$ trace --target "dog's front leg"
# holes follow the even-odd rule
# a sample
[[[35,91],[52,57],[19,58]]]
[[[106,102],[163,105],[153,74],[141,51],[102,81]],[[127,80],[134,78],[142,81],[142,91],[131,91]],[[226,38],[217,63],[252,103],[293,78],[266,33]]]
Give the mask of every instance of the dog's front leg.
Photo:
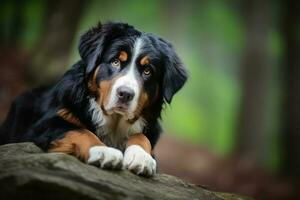
[[[148,139],[144,134],[140,133],[141,134],[136,134],[130,137],[127,142],[126,147],[126,149],[124,155],[123,166],[131,171],[136,174],[144,176],[153,176],[156,172],[156,163],[155,159],[152,158],[151,153],[152,150],[151,145]]]
[[[65,153],[76,156],[78,158],[85,161],[86,163],[98,166],[102,168],[106,168],[119,169],[122,167],[123,155],[120,150],[114,148],[108,147],[102,142],[101,142],[99,138],[91,132],[85,129],[81,129],[79,130],[74,130],[66,132],[63,138],[52,142],[48,151],[51,152],[60,152]]]

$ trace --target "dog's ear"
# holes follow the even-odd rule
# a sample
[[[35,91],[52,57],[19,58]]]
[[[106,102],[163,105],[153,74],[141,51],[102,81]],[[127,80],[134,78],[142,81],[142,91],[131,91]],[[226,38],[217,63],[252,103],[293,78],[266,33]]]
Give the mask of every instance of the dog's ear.
[[[158,39],[162,42],[161,48],[163,55],[165,55],[164,61],[165,67],[165,71],[163,79],[162,88],[165,101],[170,104],[172,99],[172,98],[176,92],[182,88],[188,77],[187,72],[182,62],[176,53],[174,49],[170,43],[162,39]]]
[[[105,45],[106,35],[100,22],[99,22],[97,26],[92,28],[82,35],[80,39],[78,47],[79,51],[79,53],[82,59],[86,64],[87,65],[86,69],[86,73],[89,74],[91,73],[97,64],[97,61],[101,59]]]
[[[108,22],[102,25],[100,23],[95,27],[91,28],[91,29],[81,36],[78,47],[80,56],[87,66],[86,73],[89,74],[98,66],[104,53],[105,49],[110,43],[110,42],[116,38],[131,34],[134,35],[138,35],[141,33],[133,28],[135,27],[129,25],[125,23]]]

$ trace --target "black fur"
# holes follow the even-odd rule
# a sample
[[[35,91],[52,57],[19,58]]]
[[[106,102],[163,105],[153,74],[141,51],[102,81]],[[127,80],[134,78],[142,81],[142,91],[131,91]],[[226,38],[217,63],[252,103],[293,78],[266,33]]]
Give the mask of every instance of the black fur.
[[[11,108],[7,117],[0,129],[0,144],[18,142],[33,141],[44,150],[48,149],[51,142],[64,137],[64,133],[70,130],[78,129],[79,127],[64,120],[57,115],[59,109],[66,108],[72,112],[89,131],[96,132],[96,125],[93,124],[91,114],[89,110],[89,99],[95,96],[88,88],[88,83],[97,66],[101,65],[97,80],[98,82],[109,79],[119,73],[108,67],[107,64],[118,50],[130,48],[137,37],[143,37],[147,44],[143,51],[150,56],[153,61],[152,65],[150,66],[154,73],[153,78],[149,79],[143,79],[142,82],[144,89],[152,99],[150,99],[151,104],[143,110],[142,115],[147,122],[144,132],[154,147],[159,137],[161,130],[159,123],[160,115],[164,102],[170,103],[174,94],[183,86],[187,78],[187,74],[181,62],[170,43],[152,34],[144,33],[137,30],[128,24],[118,23],[107,23],[91,29],[82,36],[79,43],[79,52],[82,59],[72,66],[61,78],[57,83],[48,87],[39,88],[26,92],[18,97],[12,104]],[[156,86],[160,89],[158,97],[154,99],[154,95]]]

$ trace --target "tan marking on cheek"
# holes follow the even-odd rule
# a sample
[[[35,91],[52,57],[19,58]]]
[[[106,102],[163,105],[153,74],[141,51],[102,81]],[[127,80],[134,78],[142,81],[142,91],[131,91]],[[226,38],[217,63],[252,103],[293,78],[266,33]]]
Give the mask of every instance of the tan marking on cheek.
[[[98,68],[96,69],[91,80],[89,80],[88,85],[89,90],[94,93],[97,93],[98,89],[97,82],[97,77],[100,67],[96,67]]]
[[[101,146],[105,145],[98,137],[91,132],[86,129],[82,129],[78,130],[74,130],[66,132],[64,138],[51,142],[50,147],[47,152],[60,152],[69,154],[74,156],[82,160],[87,161],[89,157],[89,149],[94,146]]]
[[[116,77],[110,80],[104,80],[100,82],[100,101],[99,103],[101,106],[102,107],[108,104],[109,98],[111,93],[112,87],[115,82],[119,77],[120,76],[116,76]]]
[[[149,98],[148,94],[144,91],[142,91],[139,97],[139,98],[136,110],[134,112],[134,116],[135,116],[133,120],[129,121],[130,123],[134,123],[134,121],[135,121],[139,118],[141,114],[145,107],[146,108],[149,104]]]
[[[112,84],[112,81],[110,80],[105,80],[100,82],[100,105],[103,106],[107,105],[109,98],[111,88]]]
[[[128,57],[128,55],[125,51],[121,51],[119,56],[119,60],[123,62],[127,61]]]
[[[127,121],[132,124],[139,118],[142,113],[143,110],[150,105],[150,103],[155,101],[158,97],[159,93],[159,86],[157,85],[154,97],[153,99],[150,99],[148,95],[145,91],[142,91],[139,98],[137,107],[135,111],[134,112],[134,118],[130,120]]]
[[[80,121],[72,112],[65,108],[61,109],[57,112],[58,117],[59,116],[66,121],[79,127],[83,127],[81,128],[85,127]]]
[[[142,108],[146,107],[147,105],[148,107],[149,102],[149,98],[148,94],[144,91],[143,90],[139,99],[139,104],[141,107]]]
[[[147,56],[143,57],[140,61],[140,63],[142,66],[147,65],[150,63],[149,58],[150,57]]]

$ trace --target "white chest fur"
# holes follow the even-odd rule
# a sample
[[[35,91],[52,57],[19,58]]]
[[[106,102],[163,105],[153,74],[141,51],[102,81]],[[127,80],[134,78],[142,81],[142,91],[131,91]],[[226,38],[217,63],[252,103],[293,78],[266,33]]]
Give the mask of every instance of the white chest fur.
[[[100,138],[102,142],[108,146],[114,147],[119,149],[124,150],[126,142],[129,136],[139,133],[142,133],[145,125],[145,122],[143,118],[140,118],[133,123],[129,123],[122,115],[117,114],[113,114],[109,116],[105,116],[102,111],[102,110],[98,104],[94,99],[90,99],[90,112],[92,116],[92,120],[96,127],[96,135]]]

